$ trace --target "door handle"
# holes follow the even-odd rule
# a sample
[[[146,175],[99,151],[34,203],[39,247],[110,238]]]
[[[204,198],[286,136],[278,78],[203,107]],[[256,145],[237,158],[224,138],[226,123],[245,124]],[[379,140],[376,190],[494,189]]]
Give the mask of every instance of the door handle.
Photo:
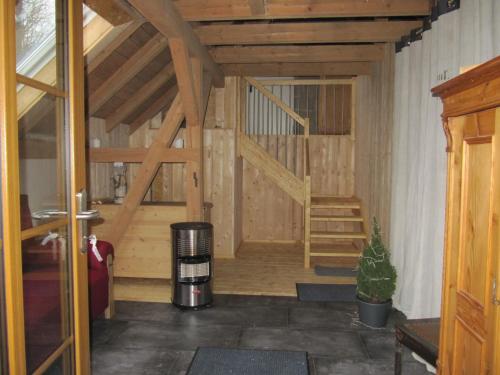
[[[88,210],[84,211],[81,211],[76,214],[76,218],[79,220],[91,220],[98,219],[100,216],[100,212],[97,210]]]
[[[55,209],[44,209],[46,210],[41,210],[33,212],[31,216],[35,219],[40,220],[57,217],[62,216],[66,216],[68,212]]]
[[[62,216],[66,216],[68,212],[54,209],[47,209],[45,210],[41,210],[33,212],[31,216],[35,219],[39,220],[57,217]],[[101,216],[98,210],[84,210],[86,211],[81,211],[76,214],[76,218],[79,220],[90,220],[97,219]]]

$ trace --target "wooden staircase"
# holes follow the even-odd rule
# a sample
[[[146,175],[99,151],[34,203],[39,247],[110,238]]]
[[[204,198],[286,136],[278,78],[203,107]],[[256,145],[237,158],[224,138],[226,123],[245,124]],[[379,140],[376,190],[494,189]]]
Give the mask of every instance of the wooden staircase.
[[[361,201],[355,197],[315,196],[311,194],[311,176],[309,142],[309,119],[302,117],[288,105],[253,78],[245,77],[244,84],[249,84],[257,90],[271,103],[277,108],[268,112],[290,117],[303,132],[293,134],[301,142],[303,149],[303,170],[299,176],[295,175],[257,143],[247,134],[245,127],[238,128],[238,154],[269,178],[298,203],[304,207],[304,266],[308,269],[311,265],[311,258],[333,258],[343,265],[350,266],[357,265],[359,256],[367,238],[361,211]],[[275,129],[268,129],[263,123],[257,127],[260,134],[277,134]]]
[[[305,267],[308,268],[311,264],[311,258],[330,257],[338,260],[343,259],[345,263],[351,266],[356,263],[366,242],[367,238],[365,231],[364,221],[361,212],[361,202],[358,198],[354,197],[316,196],[312,195],[310,198],[310,203],[306,201],[305,236]],[[352,260],[345,262],[345,258],[349,258]],[[310,209],[306,210],[309,204]],[[322,227],[322,229],[317,229],[317,227]]]

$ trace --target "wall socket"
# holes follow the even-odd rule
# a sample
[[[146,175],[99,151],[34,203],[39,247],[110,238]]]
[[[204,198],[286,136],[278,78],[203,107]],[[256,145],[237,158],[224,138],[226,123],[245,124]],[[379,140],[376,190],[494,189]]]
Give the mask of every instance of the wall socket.
[[[446,81],[449,77],[450,75],[447,69],[437,74],[437,78],[436,76],[438,82]]]

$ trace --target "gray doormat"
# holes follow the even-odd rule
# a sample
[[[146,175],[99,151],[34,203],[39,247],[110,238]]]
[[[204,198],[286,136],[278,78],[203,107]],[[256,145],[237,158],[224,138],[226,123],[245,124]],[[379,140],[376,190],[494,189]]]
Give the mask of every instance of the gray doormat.
[[[279,351],[255,350],[231,349],[221,348],[198,348],[188,371],[186,375],[308,375],[309,373],[306,352]]]
[[[317,265],[316,265],[314,269],[316,275],[321,276],[329,276],[352,277],[356,277],[357,275],[357,270],[356,270],[352,268],[332,267]]]
[[[356,298],[356,285],[323,284],[308,284],[296,283],[297,290],[297,294],[299,301],[316,302],[355,302]]]

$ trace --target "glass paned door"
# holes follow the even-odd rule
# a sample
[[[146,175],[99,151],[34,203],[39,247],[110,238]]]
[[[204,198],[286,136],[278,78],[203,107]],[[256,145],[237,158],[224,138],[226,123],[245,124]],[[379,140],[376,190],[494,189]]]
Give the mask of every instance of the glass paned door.
[[[56,374],[89,373],[87,272],[83,225],[77,220],[78,212],[86,209],[84,200],[77,206],[77,194],[85,184],[83,96],[82,3],[77,0],[2,0],[0,7],[0,34],[3,51],[0,81],[0,100],[2,111],[2,146],[6,146],[6,159],[2,164],[3,215],[6,239],[5,268],[9,270],[5,276],[8,368],[10,373]]]

